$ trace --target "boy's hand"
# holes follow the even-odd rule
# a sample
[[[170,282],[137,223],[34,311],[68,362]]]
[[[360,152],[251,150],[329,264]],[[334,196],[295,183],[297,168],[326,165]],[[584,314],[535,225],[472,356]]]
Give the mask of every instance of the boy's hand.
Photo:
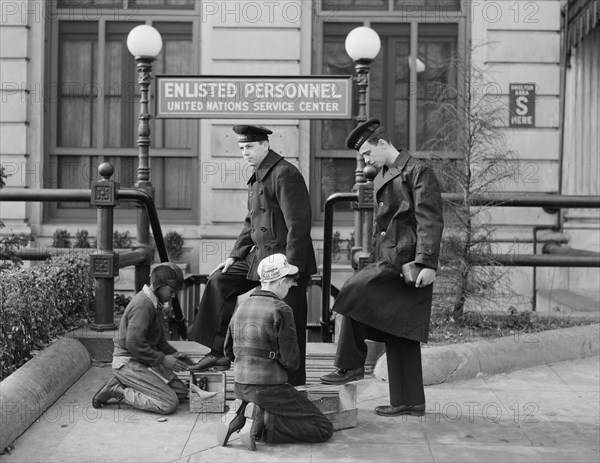
[[[171,370],[176,372],[185,370],[188,368],[186,364],[181,360],[175,357],[175,355],[165,355],[163,362],[164,366]]]

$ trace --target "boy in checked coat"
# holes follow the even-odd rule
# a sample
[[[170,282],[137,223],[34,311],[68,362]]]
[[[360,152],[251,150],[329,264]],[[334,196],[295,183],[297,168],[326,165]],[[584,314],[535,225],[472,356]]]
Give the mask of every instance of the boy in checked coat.
[[[327,441],[333,433],[333,425],[312,402],[288,383],[288,374],[298,368],[300,357],[292,309],[281,300],[286,296],[290,288],[296,285],[299,269],[289,263],[283,254],[278,253],[261,260],[257,270],[261,280],[261,288],[255,290],[236,310],[229,325],[225,341],[224,351],[227,358],[234,362],[235,394],[242,402],[235,416],[228,424],[221,423],[218,430],[218,442],[224,447],[232,433],[241,431],[241,441],[249,450],[255,450],[257,440],[272,443],[310,442],[314,443]]]

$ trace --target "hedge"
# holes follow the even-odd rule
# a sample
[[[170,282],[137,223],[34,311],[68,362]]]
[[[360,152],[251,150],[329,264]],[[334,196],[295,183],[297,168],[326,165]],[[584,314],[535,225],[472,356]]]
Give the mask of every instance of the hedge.
[[[1,379],[3,379],[30,359],[53,340],[74,328],[88,323],[94,312],[94,282],[89,273],[89,255],[71,254],[51,258],[39,265],[29,268],[0,271],[0,349]]]

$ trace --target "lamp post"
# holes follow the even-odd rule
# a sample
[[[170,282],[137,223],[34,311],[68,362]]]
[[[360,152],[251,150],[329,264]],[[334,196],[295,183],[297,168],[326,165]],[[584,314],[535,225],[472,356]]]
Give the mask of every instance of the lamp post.
[[[372,180],[376,173],[374,168],[369,166],[365,167],[363,157],[358,153],[356,159],[355,182],[353,190],[358,192],[358,201],[355,211],[355,225],[354,230],[355,246],[352,250],[352,262],[354,267],[360,270],[363,266],[367,264],[370,256],[373,213],[373,185]],[[381,42],[377,33],[369,27],[362,26],[354,29],[346,36],[345,47],[347,53],[353,60],[357,75],[358,99],[358,113],[356,117],[357,125],[367,120],[369,116],[368,99],[369,72],[371,64],[381,49]]]
[[[140,106],[137,144],[139,149],[136,187],[145,191],[153,196],[153,189],[150,179],[149,150],[150,142],[150,117],[148,105],[149,101],[148,96],[151,77],[152,64],[162,48],[162,37],[156,29],[148,25],[139,25],[131,30],[127,38],[127,48],[135,58],[137,67],[138,81],[140,88]],[[141,206],[137,211],[137,240],[140,247],[150,246],[149,220],[145,209]],[[135,266],[135,291],[141,290],[144,284],[149,284],[150,261]]]

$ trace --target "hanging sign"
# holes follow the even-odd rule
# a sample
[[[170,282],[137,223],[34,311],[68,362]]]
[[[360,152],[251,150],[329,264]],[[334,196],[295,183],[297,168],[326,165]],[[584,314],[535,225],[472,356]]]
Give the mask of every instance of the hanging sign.
[[[156,118],[257,118],[262,119],[277,118],[300,119],[351,119],[352,83],[352,76],[250,77],[206,76],[199,77],[177,76],[156,76]]]
[[[509,127],[535,127],[535,108],[536,92],[534,83],[509,83]]]

